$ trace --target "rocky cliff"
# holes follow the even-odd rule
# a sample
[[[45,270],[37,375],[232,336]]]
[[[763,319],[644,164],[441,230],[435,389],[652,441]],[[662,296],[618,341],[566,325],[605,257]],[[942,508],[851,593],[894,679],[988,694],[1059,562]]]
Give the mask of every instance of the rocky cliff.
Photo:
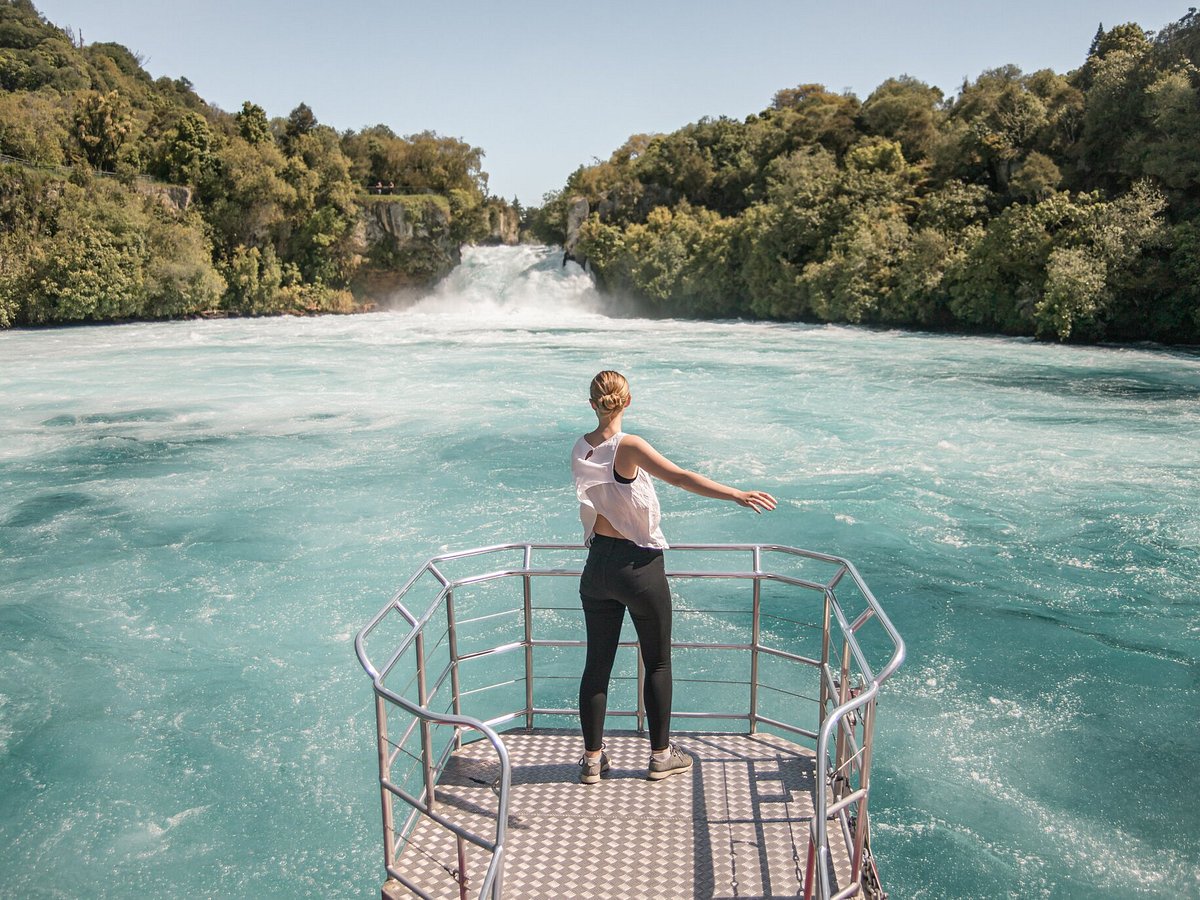
[[[576,249],[580,236],[580,229],[590,214],[590,207],[587,199],[583,197],[573,197],[568,202],[566,222],[566,238],[564,244],[564,251],[566,259],[574,259],[581,265],[586,265],[586,259],[577,254]]]
[[[406,295],[435,283],[451,271],[461,260],[460,246],[451,236],[451,216],[446,199],[435,195],[398,195],[365,199],[355,233],[365,258],[353,285],[354,294],[360,302],[387,305],[404,299]]]
[[[140,179],[134,182],[135,190],[158,201],[163,207],[176,212],[184,212],[189,208],[192,197],[192,190],[188,187],[181,185],[171,185]]]
[[[516,245],[519,241],[520,219],[518,212],[506,204],[499,204],[492,202],[487,208],[489,236],[480,243],[491,244]]]

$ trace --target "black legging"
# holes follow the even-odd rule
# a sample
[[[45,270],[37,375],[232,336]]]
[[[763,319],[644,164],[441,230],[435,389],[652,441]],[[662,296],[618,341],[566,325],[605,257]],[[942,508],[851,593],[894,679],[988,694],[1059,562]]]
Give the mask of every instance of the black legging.
[[[627,540],[594,535],[579,586],[587,631],[587,656],[580,687],[579,709],[586,750],[597,751],[602,745],[609,681],[627,608],[637,631],[645,672],[644,697],[652,749],[662,749],[668,746],[672,698],[671,647],[671,600],[661,550],[641,547]]]

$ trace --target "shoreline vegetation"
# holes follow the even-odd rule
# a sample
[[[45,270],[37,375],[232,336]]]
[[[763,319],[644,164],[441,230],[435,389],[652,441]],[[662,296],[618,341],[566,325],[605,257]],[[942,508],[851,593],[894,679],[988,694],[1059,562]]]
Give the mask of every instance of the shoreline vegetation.
[[[389,296],[435,283],[458,263],[460,246],[471,242],[516,242],[520,207],[489,194],[481,148],[428,131],[402,137],[383,124],[342,133],[322,124],[303,102],[285,118],[269,119],[261,107],[249,100],[233,115],[204,102],[185,78],[152,80],[135,54],[117,43],[84,44],[44,19],[30,0],[0,0],[0,327],[211,316],[343,313],[374,309]]]
[[[342,133],[320,123],[306,104],[275,120],[249,99],[233,115],[203,101],[185,78],[152,80],[135,54],[115,43],[86,44],[46,21],[30,0],[0,0],[0,327],[158,319],[360,312],[435,283],[457,264],[463,244],[531,240],[558,245],[592,271],[600,290],[634,300],[654,315],[860,324],[866,326],[1027,336],[1050,341],[1200,344],[1200,15],[1193,11],[1154,34],[1133,23],[1099,28],[1081,66],[1064,75],[1005,66],[985,71],[952,96],[905,75],[887,80],[864,100],[811,83],[778,91],[769,107],[742,120],[706,118],[668,134],[634,135],[605,161],[580,167],[536,209],[489,195],[482,149],[427,131],[401,137],[384,124]]]
[[[907,75],[888,79],[864,100],[811,83],[777,92],[770,107],[743,120],[706,118],[667,134],[633,136],[605,161],[580,168],[530,216],[532,233],[588,263],[602,289],[636,298],[664,315],[757,318],[1024,336],[1053,341],[1200,344],[1200,14],[1193,10],[1155,34],[1133,23],[1098,29],[1080,67],[1064,75],[1046,69],[1026,75],[1013,65],[986,70],[952,97]]]

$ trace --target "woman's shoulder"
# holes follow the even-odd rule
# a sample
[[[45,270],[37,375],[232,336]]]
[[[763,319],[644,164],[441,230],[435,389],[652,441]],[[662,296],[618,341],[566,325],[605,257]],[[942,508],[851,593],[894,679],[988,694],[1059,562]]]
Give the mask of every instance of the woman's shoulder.
[[[599,449],[602,447],[611,445],[614,446],[619,445],[628,435],[623,432],[617,432],[606,438],[601,439],[595,432],[588,432],[580,437],[576,442],[575,447],[585,446],[591,449]]]
[[[595,452],[610,446],[616,446],[616,440],[620,435],[614,435],[598,443],[592,443],[595,439],[594,434],[590,432],[579,437],[573,446],[572,455],[577,458],[584,457],[590,458]]]

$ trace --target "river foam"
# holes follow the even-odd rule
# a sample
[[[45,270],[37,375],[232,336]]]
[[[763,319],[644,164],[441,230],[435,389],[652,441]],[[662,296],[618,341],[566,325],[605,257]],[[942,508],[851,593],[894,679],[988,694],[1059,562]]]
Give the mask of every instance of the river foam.
[[[629,373],[635,398],[626,423],[683,465],[777,494],[781,509],[762,517],[663,487],[664,528],[672,541],[773,541],[832,551],[853,558],[908,640],[911,655],[882,701],[872,807],[884,885],[897,897],[1200,895],[1195,725],[1200,565],[1200,358],[1148,348],[1060,347],[1010,340],[769,323],[701,322],[612,316],[584,273],[542,247],[468,249],[461,269],[414,308],[347,317],[158,323],[0,333],[0,836],[6,848],[5,889],[14,895],[183,896],[199,885],[215,896],[366,896],[381,878],[370,690],[354,659],[349,637],[425,557],[440,550],[524,538],[577,541],[579,524],[564,461],[575,435],[591,425],[585,384],[600,367]]]

